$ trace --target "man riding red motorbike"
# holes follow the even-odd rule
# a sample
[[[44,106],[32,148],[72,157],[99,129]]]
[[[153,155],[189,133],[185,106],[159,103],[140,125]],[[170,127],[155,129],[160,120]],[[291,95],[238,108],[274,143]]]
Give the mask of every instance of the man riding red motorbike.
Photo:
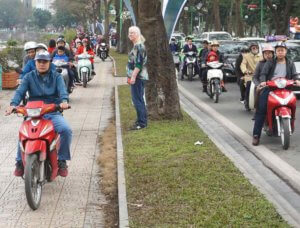
[[[41,51],[36,54],[35,60],[36,62],[36,70],[32,71],[24,76],[22,82],[16,91],[14,96],[9,106],[6,111],[6,116],[12,113],[20,103],[26,92],[29,91],[29,101],[42,101],[46,104],[57,104],[62,110],[69,108],[68,101],[69,100],[62,76],[55,71],[50,71],[50,63],[51,57],[48,51]],[[60,112],[53,110],[53,112],[43,115],[43,118],[51,121],[54,127],[54,129],[60,136],[61,144],[58,153],[58,174],[65,178],[68,174],[66,160],[70,160],[70,148],[72,136],[72,132],[70,127],[63,117]],[[18,149],[16,162],[15,176],[24,176],[24,165],[22,160],[20,144],[18,142]]]
[[[268,100],[270,92],[270,88],[267,86],[275,87],[275,83],[267,81],[283,78],[290,80],[296,80],[293,82],[296,86],[300,86],[300,82],[294,63],[289,60],[286,56],[287,52],[287,48],[284,42],[279,42],[275,47],[276,58],[272,60],[266,62],[262,70],[261,74],[259,78],[260,82],[258,89],[262,89],[261,90],[259,98],[258,108],[255,115],[255,120],[253,132],[253,139],[252,144],[256,146],[259,144],[261,133],[265,120],[268,109],[273,107],[268,104]],[[286,85],[290,83],[291,82],[287,82]]]

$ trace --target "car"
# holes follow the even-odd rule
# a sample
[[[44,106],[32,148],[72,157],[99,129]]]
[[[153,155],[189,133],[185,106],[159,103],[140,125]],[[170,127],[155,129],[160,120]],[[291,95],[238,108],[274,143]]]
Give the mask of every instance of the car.
[[[173,32],[171,37],[173,37],[177,40],[175,41],[178,42],[185,39],[185,34],[181,33],[174,32],[174,34]]]
[[[242,41],[254,42],[259,43],[266,43],[266,39],[265,38],[257,37],[243,37],[245,38],[240,38],[237,40]]]
[[[232,41],[233,39],[231,35],[227,32],[221,31],[216,31],[214,32],[205,32],[200,35],[200,39],[205,40],[211,41],[214,40],[228,40]]]
[[[223,66],[223,71],[226,79],[236,79],[235,70],[235,66],[236,60],[239,55],[240,54],[242,49],[246,49],[249,48],[249,42],[245,41],[219,41],[220,47],[219,46],[219,51],[224,55],[225,63],[224,68]]]

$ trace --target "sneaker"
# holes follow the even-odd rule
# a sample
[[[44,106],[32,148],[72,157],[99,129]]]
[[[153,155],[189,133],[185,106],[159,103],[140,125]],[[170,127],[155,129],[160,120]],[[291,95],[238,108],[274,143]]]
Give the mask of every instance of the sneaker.
[[[254,135],[253,138],[252,145],[256,146],[259,145],[259,139],[258,135]]]
[[[80,82],[75,82],[75,85],[82,86],[82,83]]]
[[[223,85],[222,90],[222,92],[227,92],[227,90]]]
[[[144,126],[138,125],[134,125],[129,129],[132,130],[140,130],[146,127]]]
[[[14,175],[17,177],[22,177],[24,174],[24,167],[22,161],[17,161],[15,165],[16,166],[15,168]]]
[[[240,103],[243,104],[244,104],[245,100],[241,98],[240,99]]]
[[[66,177],[68,174],[68,167],[65,160],[59,160],[58,163],[58,167],[59,167],[58,171],[58,175],[63,176],[61,177]]]

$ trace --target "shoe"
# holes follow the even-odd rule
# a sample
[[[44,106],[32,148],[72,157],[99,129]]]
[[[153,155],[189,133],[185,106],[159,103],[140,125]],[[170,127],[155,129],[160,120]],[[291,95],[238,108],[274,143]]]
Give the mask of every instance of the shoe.
[[[17,161],[15,165],[16,166],[15,168],[14,175],[17,177],[22,177],[24,174],[24,167],[22,161]]]
[[[245,100],[244,102],[244,99],[240,98],[240,103],[244,104]]]
[[[146,127],[147,126],[143,126],[136,124],[134,125],[129,129],[132,130],[140,130]]]
[[[227,92],[227,89],[224,87],[222,87],[222,92]]]
[[[203,86],[202,92],[205,93],[207,92],[207,87],[205,86]]]
[[[75,82],[75,85],[82,86],[82,83],[80,82]]]
[[[256,135],[254,135],[253,138],[252,145],[256,146],[259,145],[259,137]]]
[[[93,70],[92,73],[93,76],[96,75],[96,74]]]
[[[63,176],[61,177],[66,177],[68,174],[68,167],[65,160],[59,160],[58,163],[58,167],[59,167],[58,171],[58,175]]]

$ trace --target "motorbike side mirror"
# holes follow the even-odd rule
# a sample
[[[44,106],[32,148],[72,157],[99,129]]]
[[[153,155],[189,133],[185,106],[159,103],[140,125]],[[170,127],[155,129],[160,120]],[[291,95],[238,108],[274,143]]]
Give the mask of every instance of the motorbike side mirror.
[[[59,73],[62,73],[62,69],[57,69],[55,70]]]

